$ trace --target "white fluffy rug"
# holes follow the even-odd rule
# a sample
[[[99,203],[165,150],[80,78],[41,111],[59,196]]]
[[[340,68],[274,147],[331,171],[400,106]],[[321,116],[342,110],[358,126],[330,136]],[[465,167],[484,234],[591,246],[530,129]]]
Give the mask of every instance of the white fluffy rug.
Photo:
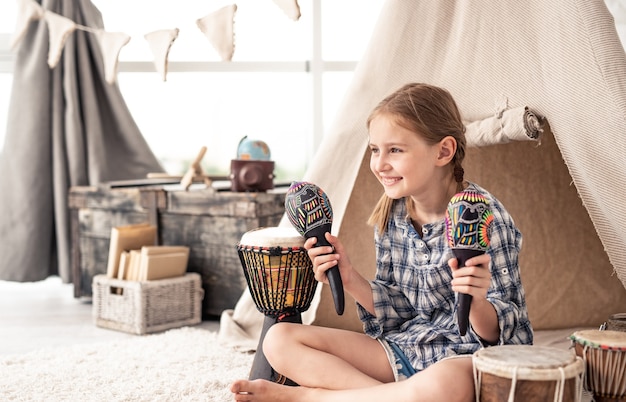
[[[4,401],[209,401],[221,402],[233,400],[228,388],[233,380],[248,377],[254,354],[245,353],[220,345],[215,332],[191,327],[185,327],[158,334],[142,336],[117,341],[39,350],[20,355],[0,356],[0,398]]]

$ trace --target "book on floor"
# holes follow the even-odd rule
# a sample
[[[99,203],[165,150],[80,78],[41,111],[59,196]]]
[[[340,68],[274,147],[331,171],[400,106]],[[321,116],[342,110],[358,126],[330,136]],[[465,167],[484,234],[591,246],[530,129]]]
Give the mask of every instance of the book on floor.
[[[151,225],[147,223],[137,224],[113,227],[111,233],[107,266],[107,276],[111,278],[119,277],[118,273],[120,265],[120,258],[123,252],[142,248],[140,247],[155,245],[157,241],[157,229],[155,225]]]
[[[143,246],[141,250],[140,260],[138,274],[138,280],[142,281],[162,279],[183,276],[186,271],[190,252],[189,247],[183,246]]]

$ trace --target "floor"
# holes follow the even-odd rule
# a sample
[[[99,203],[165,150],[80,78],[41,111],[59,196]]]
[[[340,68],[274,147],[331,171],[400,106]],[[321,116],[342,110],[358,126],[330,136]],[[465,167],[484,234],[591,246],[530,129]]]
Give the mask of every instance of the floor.
[[[63,284],[59,277],[50,277],[44,281],[27,283],[0,281],[0,355],[25,353],[39,349],[85,343],[92,343],[123,339],[138,336],[122,332],[97,327],[92,321],[92,306],[90,302],[74,298],[72,284]],[[536,334],[536,340],[541,345],[568,348],[569,342],[565,336],[569,333],[566,329],[555,331],[546,331]],[[215,331],[219,330],[219,320],[204,321],[197,326]],[[590,395],[584,392],[582,400],[586,402],[591,400]]]
[[[23,283],[0,281],[0,355],[23,353],[38,349],[84,343],[92,343],[133,337],[137,335],[97,327],[92,320],[92,308],[91,302],[73,298],[73,284],[63,284],[59,277],[52,276],[44,281]],[[204,321],[198,326],[216,331],[219,329],[219,321]]]

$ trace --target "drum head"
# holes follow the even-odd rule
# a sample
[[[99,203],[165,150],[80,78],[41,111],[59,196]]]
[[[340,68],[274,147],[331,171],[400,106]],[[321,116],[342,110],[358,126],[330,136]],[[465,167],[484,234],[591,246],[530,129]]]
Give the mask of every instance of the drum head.
[[[573,333],[569,338],[582,345],[600,349],[611,350],[626,351],[626,332],[609,330],[581,330]]]
[[[573,352],[556,348],[526,345],[503,345],[482,349],[474,353],[473,358],[474,365],[479,371],[510,379],[515,377],[519,379],[539,381],[544,380],[561,380],[561,368],[564,369],[565,378],[572,378],[582,373],[584,368],[582,360],[577,358]]]
[[[240,245],[251,247],[272,247],[295,248],[302,248],[304,245],[305,239],[294,227],[264,227],[245,232],[240,241]]]

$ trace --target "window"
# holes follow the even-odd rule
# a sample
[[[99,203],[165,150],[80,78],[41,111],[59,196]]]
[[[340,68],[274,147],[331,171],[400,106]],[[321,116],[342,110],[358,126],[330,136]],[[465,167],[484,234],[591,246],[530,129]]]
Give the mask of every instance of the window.
[[[120,52],[118,82],[131,112],[144,136],[169,173],[182,174],[202,146],[210,148],[203,161],[204,170],[213,174],[227,174],[231,158],[235,158],[237,145],[242,136],[267,141],[276,165],[277,180],[286,181],[301,177],[341,102],[355,66],[366,46],[383,0],[298,0],[302,15],[298,21],[292,21],[270,0],[240,0],[235,18],[235,51],[232,62],[222,62],[207,40],[196,26],[194,22],[224,4],[203,0],[187,0],[180,2],[169,0],[92,0],[101,11],[107,31],[123,31],[133,38]],[[4,142],[12,81],[12,53],[8,47],[15,25],[16,1],[0,1],[0,150]],[[155,70],[150,52],[143,35],[154,30],[178,27],[181,33],[170,51],[167,80],[163,83]],[[618,31],[624,44],[626,22],[626,8],[621,0],[605,0],[614,16]]]
[[[127,104],[140,129],[156,155],[170,174],[183,174],[202,146],[207,146],[208,150],[203,161],[203,169],[211,174],[228,175],[231,159],[235,158],[238,143],[243,136],[268,142],[276,167],[276,180],[289,181],[301,177],[335,112],[352,77],[352,72],[366,46],[383,0],[298,0],[302,14],[298,21],[290,20],[272,0],[238,0],[234,23],[235,51],[231,62],[221,61],[217,53],[196,25],[196,20],[225,4],[200,0],[188,0],[183,3],[166,0],[92,0],[101,12],[107,31],[120,31],[132,36],[130,41],[119,53],[118,82]],[[163,82],[155,70],[150,50],[142,35],[155,30],[180,28],[179,35],[170,50],[167,81]],[[4,135],[12,70],[5,65],[0,70],[0,145]],[[6,50],[14,24],[15,5],[0,4],[0,31],[11,26],[0,45],[0,63],[11,56]]]
[[[10,38],[15,26],[16,2],[5,2],[0,3],[0,151],[2,150],[5,136],[10,95],[12,84],[12,60],[11,53],[9,49]]]

